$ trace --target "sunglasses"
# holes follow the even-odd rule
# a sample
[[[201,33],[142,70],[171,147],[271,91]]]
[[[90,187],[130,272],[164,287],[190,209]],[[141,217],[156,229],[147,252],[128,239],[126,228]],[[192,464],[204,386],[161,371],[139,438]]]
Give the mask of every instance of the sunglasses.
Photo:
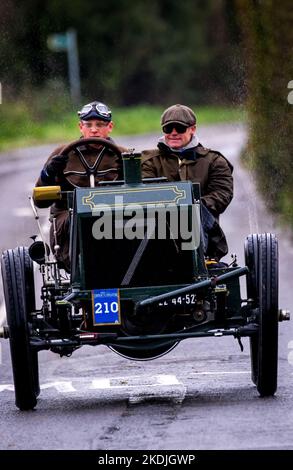
[[[185,133],[189,126],[186,126],[182,124],[178,123],[171,123],[163,126],[162,129],[165,134],[171,134],[174,128],[177,133],[181,134]]]
[[[99,103],[95,104],[88,104],[83,107],[77,114],[82,119],[89,115],[92,111],[96,111],[97,115],[103,118],[108,118],[110,121],[111,117],[111,111],[107,106],[102,103]]]

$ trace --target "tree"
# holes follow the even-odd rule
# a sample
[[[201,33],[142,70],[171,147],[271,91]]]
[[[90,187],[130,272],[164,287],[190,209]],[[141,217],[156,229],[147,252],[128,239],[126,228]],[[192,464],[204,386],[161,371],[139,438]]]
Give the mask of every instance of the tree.
[[[176,0],[118,0],[110,0],[106,2],[71,0],[2,0],[0,7],[1,21],[0,64],[5,84],[10,86],[15,96],[28,87],[41,88],[50,79],[61,78],[67,82],[67,54],[50,52],[47,47],[48,34],[65,32],[69,28],[75,28],[77,32],[81,68],[82,90],[85,98],[97,97],[115,104],[155,103],[166,104],[177,101],[200,104],[210,102],[214,103],[233,102],[238,85],[239,55],[237,35],[230,34],[230,28],[234,21],[230,6],[232,0],[185,0],[181,3]]]
[[[249,139],[249,149],[259,185],[266,195],[266,199],[271,208],[288,216],[293,220],[293,138],[293,107],[288,102],[288,83],[293,77],[293,63],[292,59],[293,47],[293,13],[291,1],[287,0],[280,2],[276,0],[238,0],[237,4],[243,29],[243,41],[247,70]]]

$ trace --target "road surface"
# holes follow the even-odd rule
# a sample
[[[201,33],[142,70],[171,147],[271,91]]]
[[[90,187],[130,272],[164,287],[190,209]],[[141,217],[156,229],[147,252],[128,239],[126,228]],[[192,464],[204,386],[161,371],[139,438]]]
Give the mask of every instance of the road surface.
[[[0,449],[76,449],[89,450],[180,449],[184,450],[217,449],[293,449],[293,417],[292,404],[293,354],[293,333],[292,322],[280,323],[279,346],[279,387],[275,398],[260,399],[250,379],[250,361],[248,341],[244,341],[245,350],[241,352],[237,342],[231,338],[210,338],[184,341],[167,355],[154,361],[138,362],[124,359],[103,346],[95,348],[84,347],[74,353],[71,358],[60,358],[49,351],[40,353],[41,394],[36,411],[21,413],[15,407],[8,341],[1,340],[0,391],[1,418],[0,423]],[[292,287],[293,244],[289,233],[266,211],[264,203],[256,191],[252,175],[240,165],[239,156],[246,140],[245,128],[239,125],[222,125],[202,128],[199,132],[200,142],[221,151],[234,164],[235,198],[221,219],[229,243],[230,253],[237,252],[239,264],[244,265],[243,245],[246,235],[252,232],[276,232],[280,243],[280,307],[293,310]],[[0,174],[1,196],[0,206],[1,228],[0,250],[29,243],[29,237],[37,232],[27,198],[40,169],[53,146],[41,146],[0,155]],[[117,143],[138,149],[154,147],[157,136],[148,135],[139,137],[117,138]],[[43,223],[46,218],[46,211],[41,211]],[[2,319],[5,313],[2,307]]]

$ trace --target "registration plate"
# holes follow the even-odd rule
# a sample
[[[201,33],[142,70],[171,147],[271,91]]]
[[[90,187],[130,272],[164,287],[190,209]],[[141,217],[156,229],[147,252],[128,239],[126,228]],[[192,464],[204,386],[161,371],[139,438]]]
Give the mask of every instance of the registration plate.
[[[120,315],[120,306],[119,289],[96,289],[92,291],[93,318],[94,325],[117,325],[121,324]]]

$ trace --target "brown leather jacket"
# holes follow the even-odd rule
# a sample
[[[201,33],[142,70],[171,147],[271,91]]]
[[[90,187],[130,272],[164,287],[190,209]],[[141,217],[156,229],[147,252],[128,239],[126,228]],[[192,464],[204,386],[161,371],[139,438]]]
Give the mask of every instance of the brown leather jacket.
[[[61,186],[61,190],[71,190],[75,187],[86,187],[90,186],[89,180],[88,176],[74,175],[66,176],[66,172],[73,171],[83,172],[84,168],[80,160],[76,151],[71,151],[68,155],[69,157],[64,172],[64,178],[55,178],[55,183]],[[109,181],[122,178],[122,164],[116,155],[110,151],[105,151],[97,169],[98,171],[95,178],[96,186],[99,181]],[[89,165],[93,165],[95,162],[99,153],[99,147],[93,145],[83,146],[81,138],[81,144],[79,148]],[[62,150],[65,148],[65,144],[56,148],[48,158],[44,166],[44,169],[54,156],[62,153]],[[47,207],[52,203],[48,202],[35,202],[38,207]],[[36,182],[36,186],[46,186],[47,184],[42,181],[41,174]],[[64,207],[62,202],[54,204],[57,207]],[[125,153],[126,149],[118,146],[119,151]],[[114,143],[112,139],[108,139],[112,143]]]
[[[193,182],[199,182],[201,186],[201,193],[203,202],[213,215],[218,219],[220,213],[222,214],[233,198],[233,179],[232,174],[233,168],[229,161],[218,151],[208,149],[199,144],[195,147],[195,151],[190,149],[185,157],[181,161],[178,157],[170,148],[163,144],[159,144],[159,148],[150,150],[146,150],[142,152],[142,178],[166,176],[169,181],[189,180]]]
[[[58,261],[62,262],[66,269],[70,270],[69,251],[69,213],[66,207],[66,202],[61,200],[52,204],[50,211],[51,216],[56,218],[57,242],[60,246],[59,252],[55,253]],[[55,177],[55,183],[61,186],[61,190],[65,191],[71,190],[75,187],[89,187],[90,185],[88,176],[72,175],[66,177],[66,171],[85,171],[81,163],[76,152],[72,151],[68,154],[68,161],[64,171],[64,177],[60,178]],[[123,178],[122,171],[122,164],[116,155],[110,151],[105,151],[98,167],[98,173],[95,178],[96,184],[100,181],[109,181]],[[93,166],[99,153],[99,147],[92,145],[86,147],[82,145],[82,140],[79,148],[89,164]],[[49,157],[44,166],[45,167],[54,156],[62,153],[65,144],[56,148]],[[55,241],[53,231],[53,227],[51,224],[50,231],[50,243],[52,251],[54,252]],[[39,202],[35,201],[36,206],[40,208],[50,207],[51,202],[43,201]],[[37,181],[36,186],[48,186],[42,180],[41,175]],[[121,152],[125,152],[126,148],[118,147]],[[109,139],[111,143],[114,143],[112,139]]]

